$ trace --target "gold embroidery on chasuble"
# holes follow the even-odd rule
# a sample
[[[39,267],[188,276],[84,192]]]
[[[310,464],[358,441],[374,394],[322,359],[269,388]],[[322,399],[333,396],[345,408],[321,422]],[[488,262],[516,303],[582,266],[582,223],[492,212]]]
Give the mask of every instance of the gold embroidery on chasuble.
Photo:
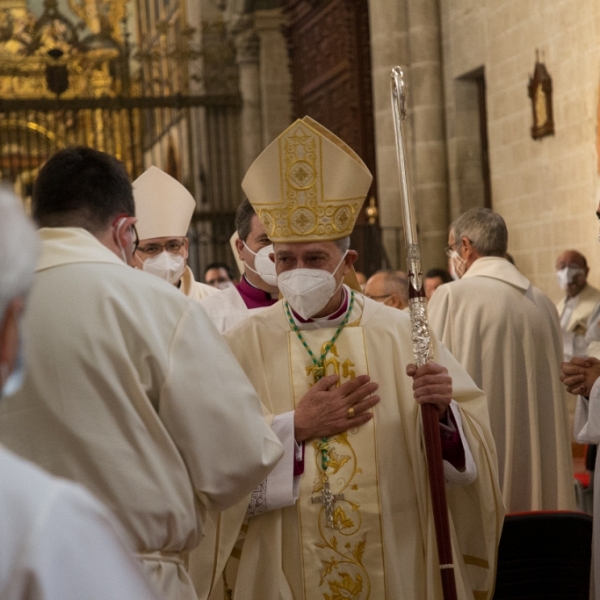
[[[379,497],[375,419],[371,419],[368,423],[328,439],[327,444],[327,475],[330,488],[335,500],[333,507],[334,529],[326,527],[325,506],[321,500],[323,485],[322,440],[315,440],[305,448],[305,472],[301,479],[300,496],[297,504],[302,548],[302,563],[305,599],[342,600],[382,600],[386,598],[380,501]],[[363,374],[369,374],[363,328],[348,326],[342,332],[325,359],[325,375],[338,374],[340,384]],[[316,381],[315,368],[305,348],[292,330],[288,337],[290,368],[295,405]],[[332,329],[302,331],[303,338],[318,357],[332,337]]]

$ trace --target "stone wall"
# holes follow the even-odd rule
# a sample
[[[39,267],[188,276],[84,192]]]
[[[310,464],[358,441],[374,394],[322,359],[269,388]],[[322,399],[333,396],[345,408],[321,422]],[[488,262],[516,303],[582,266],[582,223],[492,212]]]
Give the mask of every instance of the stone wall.
[[[595,215],[599,195],[598,158],[596,150],[598,118],[598,92],[600,81],[600,3],[595,0],[440,0],[442,28],[451,218],[470,206],[483,204],[479,159],[478,137],[475,131],[473,90],[464,76],[483,67],[487,86],[487,112],[493,208],[504,216],[509,228],[509,248],[520,270],[555,300],[561,296],[554,273],[555,259],[562,250],[572,247],[581,251],[589,259],[591,284],[600,285],[600,248],[598,244],[598,225]],[[527,90],[528,77],[533,73],[536,47],[552,78],[555,134],[535,142],[531,137],[532,112]]]

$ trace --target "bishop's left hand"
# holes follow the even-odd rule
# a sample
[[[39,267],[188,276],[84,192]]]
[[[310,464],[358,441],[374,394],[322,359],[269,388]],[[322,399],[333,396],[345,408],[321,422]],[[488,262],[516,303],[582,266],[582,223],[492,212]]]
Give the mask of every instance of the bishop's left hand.
[[[406,368],[406,374],[413,378],[413,388],[415,400],[420,404],[430,403],[435,405],[440,415],[444,415],[452,399],[452,380],[446,368],[434,362],[431,362],[419,367],[413,364],[408,364]]]

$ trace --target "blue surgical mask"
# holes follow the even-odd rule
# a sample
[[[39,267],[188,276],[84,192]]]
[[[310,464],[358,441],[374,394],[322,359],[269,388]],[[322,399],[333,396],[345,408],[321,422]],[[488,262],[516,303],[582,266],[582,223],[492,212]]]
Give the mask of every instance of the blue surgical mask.
[[[6,397],[14,394],[20,390],[23,384],[25,377],[25,361],[23,349],[22,335],[19,341],[19,349],[14,368],[11,374],[9,375],[0,392],[0,398]]]

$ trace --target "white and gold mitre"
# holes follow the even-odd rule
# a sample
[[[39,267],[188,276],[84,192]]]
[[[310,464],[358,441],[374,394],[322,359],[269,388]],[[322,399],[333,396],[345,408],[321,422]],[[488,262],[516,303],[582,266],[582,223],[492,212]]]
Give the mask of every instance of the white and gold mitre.
[[[360,157],[346,144],[331,132],[309,117],[304,117],[291,125],[272,142],[251,165],[242,182],[243,189],[273,242],[300,242],[336,240],[347,236],[351,233],[372,181],[372,175]]]
[[[137,221],[136,226],[140,240],[162,237],[181,237],[186,236],[196,204],[194,198],[186,188],[174,178],[155,166],[151,166],[133,182],[133,193],[136,211]]]

